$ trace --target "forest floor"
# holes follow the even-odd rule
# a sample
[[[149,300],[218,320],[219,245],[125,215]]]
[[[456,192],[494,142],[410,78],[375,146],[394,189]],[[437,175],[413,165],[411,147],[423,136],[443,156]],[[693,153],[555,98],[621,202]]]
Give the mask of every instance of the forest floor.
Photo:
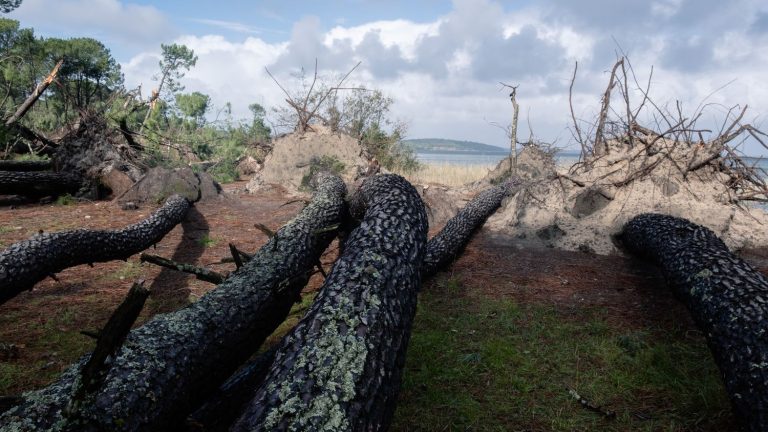
[[[695,327],[684,307],[673,298],[657,269],[632,259],[528,247],[482,229],[452,267],[425,282],[409,348],[401,395],[392,430],[493,430],[506,431],[593,430],[640,431],[721,431],[735,428],[724,389],[703,337]],[[0,395],[16,394],[50,383],[65,367],[93,347],[94,342],[79,331],[100,329],[136,279],[145,279],[152,292],[139,322],[189,304],[214,286],[173,271],[139,263],[138,254],[127,260],[70,268],[56,275],[60,282],[48,279],[0,307]],[[254,224],[259,223],[275,230],[298,212],[302,205],[275,191],[256,194],[230,194],[225,198],[198,204],[184,222],[147,252],[224,271],[233,270],[233,264],[214,264],[229,255],[229,242],[246,251],[254,251],[268,239]],[[36,233],[77,228],[118,228],[145,218],[152,208],[126,211],[109,202],[0,207],[0,249]],[[299,319],[323,280],[316,274],[305,291],[305,297],[269,342],[273,344]],[[611,418],[584,408],[568,392],[568,388],[616,415]],[[742,255],[765,273],[768,269],[768,251],[750,251]],[[334,244],[322,260],[329,269],[336,255]],[[224,186],[232,192],[243,188],[242,182]]]

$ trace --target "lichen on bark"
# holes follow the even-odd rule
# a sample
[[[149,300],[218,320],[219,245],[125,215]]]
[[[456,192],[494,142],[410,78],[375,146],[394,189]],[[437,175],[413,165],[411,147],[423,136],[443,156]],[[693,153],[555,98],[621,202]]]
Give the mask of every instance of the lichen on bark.
[[[269,374],[234,427],[234,431],[257,430],[271,431],[294,430],[336,431],[345,430],[385,430],[394,411],[421,278],[420,271],[426,244],[427,220],[423,203],[414,188],[403,178],[395,175],[382,175],[367,179],[350,202],[358,214],[364,214],[362,222],[348,236],[343,253],[335,264],[307,315],[282,341]]]
[[[142,326],[132,331],[114,357],[102,387],[92,395],[78,416],[81,420],[76,424],[69,423],[62,414],[83,361],[70,367],[58,381],[43,389],[25,394],[21,404],[0,416],[0,430],[65,430],[90,431],[109,430],[132,431],[156,431],[173,430],[183,424],[188,414],[199,405],[249,357],[286,317],[317,260],[336,234],[333,230],[319,231],[340,222],[346,211],[344,183],[337,176],[324,176],[311,203],[295,218],[283,227],[242,267],[198,301],[176,312],[156,316]]]
[[[617,238],[631,252],[653,261],[661,267],[670,286],[687,307],[703,333],[721,373],[735,413],[746,431],[768,431],[768,338],[765,331],[768,326],[768,280],[750,265],[729,251],[725,244],[709,229],[681,218],[658,214],[641,214],[628,222]]]
[[[448,221],[443,229],[428,242],[422,273],[424,277],[432,276],[441,268],[456,258],[472,237],[473,233],[479,229],[486,220],[490,216],[499,208],[505,198],[517,192],[522,182],[518,177],[513,176],[496,186],[491,187],[480,192],[469,202],[452,218]]]
[[[171,196],[163,206],[151,214],[148,218],[119,230],[95,230],[81,229],[33,235],[30,239],[15,243],[0,252],[0,305],[52,274],[73,266],[120,259],[126,259],[158,242],[178,224],[182,221],[192,205],[187,199],[179,196]]]

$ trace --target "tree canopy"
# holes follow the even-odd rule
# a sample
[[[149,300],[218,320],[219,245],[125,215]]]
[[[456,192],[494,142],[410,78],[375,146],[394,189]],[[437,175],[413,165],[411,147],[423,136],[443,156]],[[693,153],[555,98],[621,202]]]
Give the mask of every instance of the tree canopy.
[[[0,0],[0,12],[4,13],[8,13],[14,10],[19,7],[22,2],[22,0]]]

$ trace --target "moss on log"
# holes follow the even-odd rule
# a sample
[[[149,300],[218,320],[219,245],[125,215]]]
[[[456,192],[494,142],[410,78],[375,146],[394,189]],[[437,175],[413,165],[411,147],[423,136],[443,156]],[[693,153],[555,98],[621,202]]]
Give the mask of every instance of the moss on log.
[[[504,198],[514,194],[522,182],[519,178],[513,177],[503,183],[480,192],[452,218],[447,222],[444,228],[427,243],[427,248],[422,269],[422,276],[427,277],[434,275],[438,270],[456,259],[473,235],[482,225],[500,206]]]
[[[420,270],[426,243],[427,221],[424,205],[414,188],[404,178],[394,175],[382,175],[367,179],[352,201],[366,208],[363,222],[349,234],[343,253],[333,267],[307,315],[282,341],[269,374],[232,430],[237,431],[274,431],[297,430],[328,431],[357,430],[385,430],[390,422],[395,406],[421,278]]]
[[[737,419],[743,420],[743,429],[753,431],[768,431],[768,307],[768,280],[750,265],[729,251],[725,244],[709,229],[680,218],[658,214],[642,214],[629,221],[618,238],[628,250],[653,261],[661,267],[672,289],[686,305],[697,324],[706,336],[708,344],[722,375]]]
[[[62,410],[71,395],[73,384],[78,378],[78,365],[69,368],[57,382],[43,389],[26,394],[22,403],[0,416],[0,431],[30,430],[125,431],[161,431],[174,430],[185,424],[186,417],[226,380],[251,355],[285,318],[307,279],[307,275],[336,234],[332,231],[315,232],[339,223],[346,209],[344,184],[338,177],[325,175],[312,201],[299,215],[282,228],[242,267],[231,274],[224,282],[192,304],[176,312],[157,316],[130,333],[114,357],[102,387],[93,393],[88,403],[84,403],[76,423],[62,416]]]
[[[119,230],[93,230],[81,229],[52,233],[38,234],[27,240],[15,243],[0,252],[0,305],[22,292],[31,289],[37,282],[64,269],[78,265],[122,259],[126,259],[158,242],[184,218],[191,205],[188,200],[179,196],[175,196],[168,199],[163,206],[142,221]]]
[[[83,179],[75,174],[64,172],[32,171],[0,171],[0,195],[25,195],[38,196],[64,194],[67,193],[74,194],[79,191],[83,183]]]

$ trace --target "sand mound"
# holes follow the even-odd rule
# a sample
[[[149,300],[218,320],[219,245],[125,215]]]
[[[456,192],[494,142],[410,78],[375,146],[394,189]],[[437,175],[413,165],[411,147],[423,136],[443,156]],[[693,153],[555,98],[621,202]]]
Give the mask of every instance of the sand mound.
[[[603,254],[620,253],[611,239],[630,218],[645,212],[656,212],[682,217],[711,228],[733,249],[768,246],[768,214],[761,209],[752,208],[735,198],[743,185],[735,184],[733,171],[716,159],[692,170],[701,160],[690,147],[659,139],[654,147],[663,147],[664,151],[636,145],[632,148],[615,143],[607,156],[593,157],[569,169],[558,168],[539,177],[523,192],[510,199],[485,225],[490,229],[513,235],[522,240],[520,244],[540,245],[567,250],[578,250]]]
[[[292,192],[303,190],[302,182],[310,171],[311,166],[315,161],[332,159],[338,162],[339,173],[346,183],[350,186],[369,163],[362,157],[362,148],[356,139],[344,134],[333,132],[328,128],[318,125],[312,125],[313,130],[302,133],[292,133],[277,139],[273,142],[273,149],[264,162],[263,167],[251,180],[246,186],[247,190],[253,192],[277,184]]]

